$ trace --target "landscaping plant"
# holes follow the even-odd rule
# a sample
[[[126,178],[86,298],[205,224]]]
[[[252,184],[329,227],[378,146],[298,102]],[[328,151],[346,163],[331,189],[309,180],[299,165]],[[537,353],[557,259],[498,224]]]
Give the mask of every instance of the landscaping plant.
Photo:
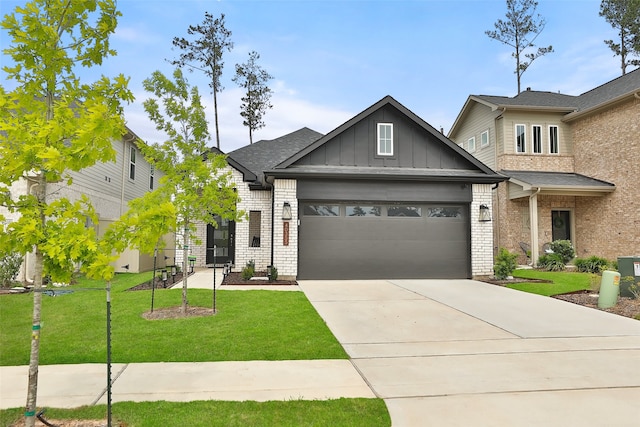
[[[609,261],[603,258],[596,256],[592,256],[588,258],[577,258],[574,260],[574,264],[579,272],[595,273],[599,273],[606,269],[609,265]]]
[[[518,255],[514,253],[509,252],[506,248],[500,248],[499,252],[495,260],[494,269],[494,274],[496,278],[500,280],[504,280],[511,276],[513,272],[517,267],[517,263],[516,262]]]
[[[566,264],[570,262],[575,256],[575,251],[572,244],[570,240],[556,240],[551,242],[550,246],[553,253],[559,255],[563,263]]]
[[[538,262],[538,267],[545,270],[550,271],[562,271],[566,269],[566,265],[561,255],[556,253],[552,253],[548,254],[540,255]]]

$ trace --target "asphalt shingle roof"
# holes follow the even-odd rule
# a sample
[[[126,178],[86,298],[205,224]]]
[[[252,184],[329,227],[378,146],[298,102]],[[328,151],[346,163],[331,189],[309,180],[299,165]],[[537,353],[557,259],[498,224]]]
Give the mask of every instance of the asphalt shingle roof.
[[[526,171],[500,170],[501,173],[517,180],[527,183],[534,187],[602,187],[603,189],[615,187],[613,184],[583,175],[574,173],[554,172]]]
[[[306,127],[305,127],[286,135],[272,140],[261,140],[252,144],[245,146],[228,153],[228,157],[242,165],[255,174],[260,182],[264,183],[264,171],[269,170],[314,142],[324,135]]]
[[[640,90],[640,68],[639,68],[582,94],[578,96],[567,95],[558,93],[532,90],[526,90],[513,97],[482,95],[473,95],[477,98],[496,105],[505,106],[542,107],[548,107],[572,109],[576,111],[582,111],[614,99],[620,96],[636,91]]]

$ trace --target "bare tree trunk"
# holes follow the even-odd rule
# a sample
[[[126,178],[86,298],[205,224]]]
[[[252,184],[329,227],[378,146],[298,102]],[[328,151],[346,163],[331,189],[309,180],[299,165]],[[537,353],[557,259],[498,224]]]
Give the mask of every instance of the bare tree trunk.
[[[30,354],[30,359],[28,375],[28,380],[27,397],[25,411],[25,427],[34,427],[36,419],[38,379],[39,359],[39,349],[41,325],[42,292],[43,282],[43,272],[44,256],[37,245],[35,248],[34,287],[33,313]],[[34,188],[38,201],[43,202],[46,191],[46,182],[44,176],[40,175],[38,184],[34,184]],[[44,212],[41,210],[40,215],[43,225],[45,220]]]
[[[182,302],[181,311],[183,315],[187,315],[187,307],[188,303],[187,296],[187,285],[188,273],[187,266],[188,268],[189,242],[189,238],[188,223],[185,223],[185,227],[183,237],[183,271],[182,294]]]
[[[220,149],[220,139],[219,132],[218,119],[217,98],[217,88],[215,85],[213,89],[214,107],[214,113],[215,125],[216,137],[217,147],[219,151]]]

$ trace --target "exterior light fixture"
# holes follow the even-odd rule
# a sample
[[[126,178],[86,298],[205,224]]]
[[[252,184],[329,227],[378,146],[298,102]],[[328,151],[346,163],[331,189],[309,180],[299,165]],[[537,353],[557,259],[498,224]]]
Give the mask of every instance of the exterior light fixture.
[[[287,221],[292,219],[292,215],[291,206],[288,201],[285,201],[283,204],[282,219]]]
[[[161,270],[161,279],[163,283],[164,287],[166,287],[166,283],[168,278],[167,270],[166,269],[162,269],[164,270]]]
[[[479,221],[482,222],[487,222],[491,221],[491,215],[489,207],[485,204],[481,204],[479,207]]]
[[[195,264],[196,260],[196,257],[194,256],[189,256],[188,259],[189,264],[190,268],[190,273],[193,273],[194,271]]]

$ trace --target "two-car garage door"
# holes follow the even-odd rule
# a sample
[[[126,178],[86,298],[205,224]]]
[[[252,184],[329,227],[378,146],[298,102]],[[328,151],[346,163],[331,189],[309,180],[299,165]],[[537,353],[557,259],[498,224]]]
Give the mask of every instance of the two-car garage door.
[[[299,237],[299,278],[304,279],[365,279],[388,278],[465,278],[469,276],[470,267],[469,220],[469,204],[444,204],[372,202],[336,202],[299,201],[300,220]]]

